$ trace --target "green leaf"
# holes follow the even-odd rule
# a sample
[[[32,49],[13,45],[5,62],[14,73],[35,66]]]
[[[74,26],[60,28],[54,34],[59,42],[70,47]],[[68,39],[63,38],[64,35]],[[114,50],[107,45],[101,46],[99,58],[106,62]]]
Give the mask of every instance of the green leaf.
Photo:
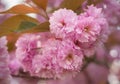
[[[81,8],[82,3],[86,0],[65,0],[61,3],[60,7],[70,9],[74,11],[78,9],[80,6]]]
[[[22,33],[31,33],[44,32],[48,32],[49,30],[49,22],[45,22],[43,23],[42,23],[35,27],[28,30],[23,31]]]
[[[37,24],[33,22],[26,21],[22,21],[19,26],[19,27],[16,31],[16,32],[20,32],[25,30],[30,29],[36,26],[37,26]]]
[[[8,45],[7,43],[8,49],[8,51],[11,51],[15,50],[15,44],[17,40],[19,37],[20,36],[22,35],[19,33],[11,33],[7,35]]]
[[[15,15],[17,16],[13,16],[9,18],[2,23],[0,25],[0,36],[6,35],[13,32],[14,31],[20,28],[21,22],[26,21],[27,21],[38,24],[39,22],[35,19],[31,17],[24,15]]]

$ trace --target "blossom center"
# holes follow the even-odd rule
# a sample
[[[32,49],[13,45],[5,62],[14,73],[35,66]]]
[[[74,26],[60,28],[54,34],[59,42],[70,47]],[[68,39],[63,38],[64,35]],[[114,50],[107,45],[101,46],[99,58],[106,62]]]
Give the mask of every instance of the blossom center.
[[[68,54],[68,57],[67,55],[66,60],[71,61],[72,61],[73,57],[72,54]]]
[[[63,21],[61,21],[62,26],[66,26],[66,23]]]
[[[89,32],[90,28],[89,26],[86,26],[84,29],[85,32]]]

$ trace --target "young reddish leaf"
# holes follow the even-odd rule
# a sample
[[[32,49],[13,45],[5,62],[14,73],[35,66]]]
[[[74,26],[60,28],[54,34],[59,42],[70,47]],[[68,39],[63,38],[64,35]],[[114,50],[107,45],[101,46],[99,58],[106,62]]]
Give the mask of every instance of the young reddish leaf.
[[[31,17],[24,15],[15,15],[17,16],[13,16],[4,21],[1,25],[0,23],[0,36],[2,36],[10,33],[18,29],[21,23],[21,22],[26,21],[32,22],[38,24],[39,22],[35,19]]]
[[[45,10],[46,10],[47,5],[48,1],[49,0],[32,0],[33,2],[34,3],[39,7]]]
[[[95,5],[103,1],[104,0],[93,0],[95,1],[91,0],[88,0],[88,5],[94,4]]]
[[[38,10],[34,8],[23,4],[18,4],[20,5],[17,5],[5,11],[1,12],[0,13],[1,14],[9,13],[14,14],[22,14],[35,13],[39,13],[39,10]]]
[[[24,33],[35,33],[44,32],[48,32],[49,30],[49,22],[44,22],[46,23],[42,23],[35,27],[28,30],[25,30],[18,33],[14,33],[8,34],[8,47],[9,51],[11,51],[15,49],[15,43],[19,36],[20,36]]]
[[[7,35],[8,45],[7,43],[8,49],[8,51],[11,51],[15,49],[15,43],[21,34],[19,33],[11,33]]]
[[[82,3],[86,0],[65,0],[61,3],[60,7],[70,9],[74,11],[78,9],[80,6],[81,8]]]

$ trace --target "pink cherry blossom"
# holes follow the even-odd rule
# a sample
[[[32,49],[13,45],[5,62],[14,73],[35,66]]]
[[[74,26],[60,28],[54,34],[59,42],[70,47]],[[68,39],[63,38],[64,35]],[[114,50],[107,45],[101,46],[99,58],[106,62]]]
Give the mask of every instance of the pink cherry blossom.
[[[99,18],[103,16],[102,12],[102,8],[98,8],[92,5],[90,5],[90,7],[89,5],[87,9],[84,9],[85,13],[83,13],[87,16],[91,16],[97,18]]]
[[[8,56],[7,46],[5,45],[7,45],[7,41],[5,36],[1,37],[0,38],[0,83],[3,84],[8,84],[9,80],[10,74],[8,67],[8,58],[9,54]]]
[[[100,33],[101,29],[100,25],[95,21],[94,17],[83,17],[79,16],[78,24],[76,30],[76,39],[81,42],[85,42],[96,41],[97,37]]]
[[[48,38],[53,37],[51,36],[53,35],[48,32],[43,32],[45,33],[33,34],[27,34],[23,35],[18,39],[16,43],[16,47],[17,47],[15,56],[17,57],[18,61],[20,61],[21,64],[25,72],[26,71],[31,71],[32,65],[32,60],[37,53],[38,55],[38,50],[41,46],[41,42],[43,42],[47,40]]]
[[[37,53],[36,47],[37,48],[41,46],[40,43],[39,38],[40,40],[40,35],[31,34],[27,34],[22,36],[17,40],[16,45],[17,49],[16,50],[16,56],[21,63],[22,65],[23,68],[24,66],[24,70],[27,71],[31,70],[32,65],[31,67],[32,60]]]
[[[103,8],[99,8],[95,6],[91,5],[89,6],[88,7],[88,8],[83,10],[86,12],[79,14],[82,16],[89,17],[93,17],[96,23],[98,23],[101,27],[101,29],[105,29],[104,30],[108,28],[108,22],[106,16],[105,18],[105,14],[103,10],[101,9]]]
[[[104,24],[106,21],[106,19],[103,13],[103,12],[102,8],[99,8],[93,5],[91,5],[86,8],[88,9],[84,9],[84,13],[81,13],[81,15],[88,17],[90,16],[95,18],[95,21],[100,24]]]
[[[74,42],[82,48],[85,55],[90,56],[94,54],[97,47],[103,45],[104,42],[106,42],[109,34],[110,33],[108,23],[102,12],[101,8],[94,7],[93,5],[87,7],[89,8],[84,10],[86,11],[82,13],[78,16],[78,21],[76,29],[76,42]]]
[[[52,16],[51,16],[49,21],[50,23],[50,29],[51,33],[52,33],[58,38],[63,38],[61,39],[67,38],[74,39],[75,28],[77,21],[77,17],[76,13],[75,13],[71,10],[66,9],[64,8],[65,9],[60,9],[54,12]]]
[[[7,65],[8,67],[8,56],[7,45],[6,47],[7,43],[6,37],[1,37],[0,40],[0,75],[1,73],[0,78],[4,77],[3,78],[8,76],[9,71]]]

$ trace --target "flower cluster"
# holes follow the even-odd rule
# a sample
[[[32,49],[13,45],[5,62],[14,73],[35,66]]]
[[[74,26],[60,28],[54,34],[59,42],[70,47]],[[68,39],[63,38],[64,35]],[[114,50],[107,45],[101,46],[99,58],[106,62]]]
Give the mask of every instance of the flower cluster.
[[[84,10],[86,11],[85,12],[80,14],[81,15],[78,15],[71,10],[63,9],[61,9],[53,13],[53,14],[50,18],[50,27],[51,33],[53,33],[56,37],[57,38],[65,39],[69,39],[74,42],[74,43],[82,48],[84,52],[88,53],[92,53],[87,51],[92,51],[93,53],[93,48],[95,48],[96,44],[100,44],[104,42],[106,41],[104,40],[106,40],[109,33],[108,25],[107,21],[104,17],[102,11],[102,9],[101,8],[97,8],[92,5],[87,7],[89,8]],[[85,54],[89,56],[93,54]]]
[[[83,62],[83,58],[85,55],[89,56],[94,54],[94,52],[95,48],[98,43],[103,43],[106,38],[108,34],[108,26],[107,22],[102,13],[102,12],[101,8],[97,8],[92,5],[85,10],[85,11],[79,15],[78,15],[71,10],[65,9],[60,9],[54,12],[50,18],[49,23],[50,21],[50,32],[35,34],[27,34],[22,36],[17,40],[16,45],[17,49],[16,50],[16,55],[17,59],[21,62],[21,65],[23,69],[25,72],[29,72],[31,76],[36,76],[44,78],[59,78],[63,77],[63,75],[67,74],[72,73],[74,74],[80,70]]]
[[[32,76],[36,76],[44,78],[51,78],[55,77],[58,78],[62,77],[62,74],[64,74],[68,72],[72,72],[77,71],[79,70],[82,64],[83,55],[80,48],[76,46],[69,40],[63,40],[65,41],[58,40],[52,37],[47,39],[48,40],[42,40],[46,37],[41,37],[41,34],[36,35],[34,34],[26,34],[19,38],[19,39],[16,44],[17,49],[16,51],[16,55],[18,59],[19,59],[22,64],[22,66],[25,72],[28,71]],[[48,33],[44,34],[46,35],[47,34],[48,36]],[[27,38],[31,37],[30,38],[30,39]]]

